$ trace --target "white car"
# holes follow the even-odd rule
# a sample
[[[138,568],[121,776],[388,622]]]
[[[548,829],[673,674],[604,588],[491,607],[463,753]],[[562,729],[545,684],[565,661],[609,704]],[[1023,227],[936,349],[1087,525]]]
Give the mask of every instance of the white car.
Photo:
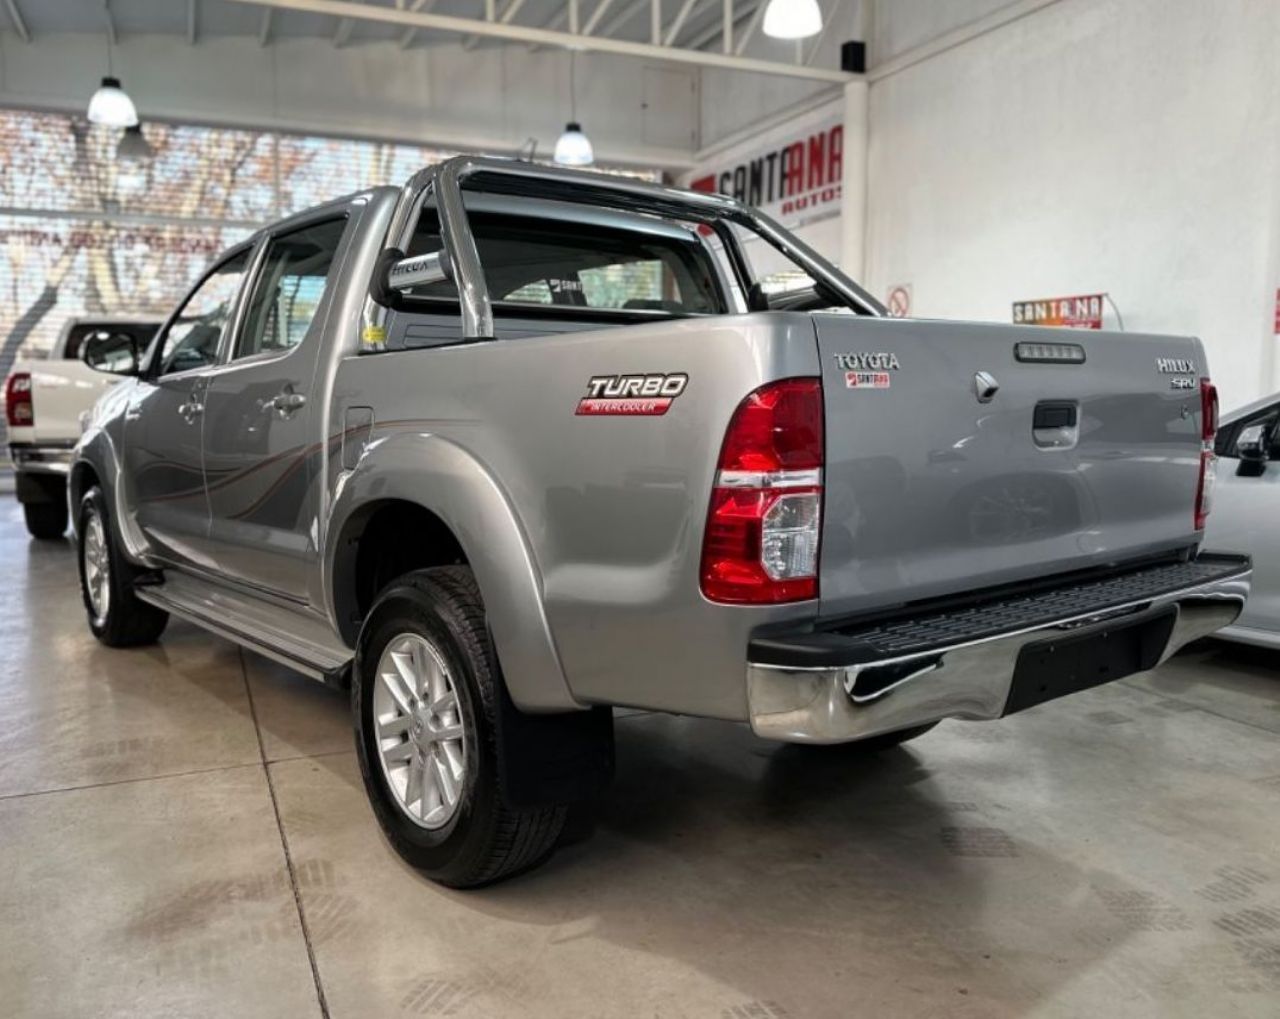
[[[68,319],[48,357],[15,361],[4,388],[8,446],[15,473],[17,498],[23,505],[28,530],[35,538],[60,539],[68,525],[67,480],[72,448],[82,433],[81,417],[91,409],[100,395],[136,367],[160,323],[142,316],[126,317],[101,316]],[[92,350],[93,361],[85,361],[81,354]]]
[[[1228,549],[1253,555],[1253,589],[1237,623],[1219,631],[1216,636],[1233,641],[1280,649],[1280,394],[1274,394],[1223,417],[1215,445],[1219,456],[1216,487],[1204,545],[1209,550]]]

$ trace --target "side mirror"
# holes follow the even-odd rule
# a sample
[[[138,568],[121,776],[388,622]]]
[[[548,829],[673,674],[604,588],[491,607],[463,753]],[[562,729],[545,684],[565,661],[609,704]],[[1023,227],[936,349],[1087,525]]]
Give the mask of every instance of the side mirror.
[[[137,375],[140,367],[140,354],[139,345],[135,337],[124,333],[113,333],[104,331],[92,334],[84,340],[81,349],[81,359],[88,366],[96,371],[125,376]]]
[[[1271,452],[1271,443],[1270,429],[1265,425],[1260,424],[1243,428],[1236,441],[1236,454],[1239,460],[1237,474],[1247,476],[1259,476],[1264,472]]]
[[[386,307],[395,308],[400,307],[404,297],[411,289],[454,280],[453,272],[447,254],[443,251],[409,257],[397,248],[388,248],[383,251],[374,272],[371,295],[376,302]]]

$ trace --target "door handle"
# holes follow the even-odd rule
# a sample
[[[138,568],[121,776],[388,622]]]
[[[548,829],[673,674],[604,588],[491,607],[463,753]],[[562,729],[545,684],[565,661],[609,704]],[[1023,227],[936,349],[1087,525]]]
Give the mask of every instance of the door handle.
[[[189,424],[193,423],[195,419],[203,413],[204,407],[194,392],[191,397],[185,402],[179,405],[177,409],[178,413]]]
[[[287,389],[263,402],[263,410],[273,410],[280,418],[286,418],[301,408],[306,404],[306,395]]]

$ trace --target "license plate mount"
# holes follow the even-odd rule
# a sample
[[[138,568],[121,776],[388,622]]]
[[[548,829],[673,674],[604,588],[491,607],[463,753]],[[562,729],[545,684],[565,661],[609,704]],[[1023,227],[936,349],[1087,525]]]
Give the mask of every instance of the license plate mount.
[[[1177,608],[1170,606],[1090,627],[1084,632],[1046,639],[1026,645],[1020,651],[1004,712],[1009,715],[1070,694],[1093,688],[1154,667],[1167,645],[1177,618]]]

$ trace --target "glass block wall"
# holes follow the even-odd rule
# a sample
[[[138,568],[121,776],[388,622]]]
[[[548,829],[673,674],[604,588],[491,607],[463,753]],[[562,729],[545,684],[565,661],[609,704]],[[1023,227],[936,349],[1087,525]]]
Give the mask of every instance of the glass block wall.
[[[77,116],[0,109],[0,372],[1,378],[17,355],[37,355],[49,349],[67,318],[84,314],[163,316],[217,252],[266,222],[325,200],[375,184],[401,183],[418,169],[452,153],[422,146],[167,124],[148,124],[142,129],[155,155],[140,164],[117,159],[119,132],[92,126]]]

